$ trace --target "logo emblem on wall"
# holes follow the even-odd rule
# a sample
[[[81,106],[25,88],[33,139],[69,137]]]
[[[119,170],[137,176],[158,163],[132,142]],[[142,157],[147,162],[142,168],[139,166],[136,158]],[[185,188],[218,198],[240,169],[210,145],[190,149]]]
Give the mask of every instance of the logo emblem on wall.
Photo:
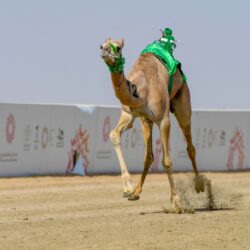
[[[15,130],[16,128],[15,123],[15,119],[14,115],[10,113],[8,117],[7,116],[6,127],[5,131],[6,133],[6,140],[10,145],[13,141],[15,136]]]
[[[58,137],[57,135],[58,140],[63,141],[64,139],[64,133],[63,129],[60,129],[59,127],[58,132]]]
[[[29,151],[31,148],[31,137],[32,131],[30,125],[28,124],[24,130],[24,151]]]
[[[41,145],[44,150],[47,146],[48,142],[48,131],[47,127],[44,127],[42,131],[41,138]]]
[[[108,141],[111,128],[111,123],[110,116],[106,115],[106,117],[104,119],[102,133],[103,137],[103,141],[106,143]]]
[[[89,165],[89,147],[88,149],[89,141],[89,134],[87,130],[83,130],[81,126],[76,131],[75,135],[71,141],[71,149],[69,152],[69,158],[68,165],[66,170],[66,174],[74,174],[72,173],[84,175],[87,171],[87,169]]]
[[[65,147],[64,146],[64,130],[60,128],[58,128],[57,141],[56,147],[57,146],[59,148]]]
[[[220,133],[220,146],[224,146],[226,142],[226,132],[223,130],[221,130]]]
[[[35,128],[34,143],[34,150],[38,150],[39,148],[39,125],[36,125]]]
[[[212,129],[209,129],[207,137],[207,143],[209,148],[211,148],[214,142],[214,133]]]
[[[242,169],[244,166],[244,161],[245,157],[244,152],[244,147],[243,136],[242,132],[238,129],[236,129],[232,138],[230,141],[230,147],[228,157],[227,166],[229,170],[231,170],[235,168],[234,165],[234,158],[237,153],[238,153],[237,168],[238,169]]]

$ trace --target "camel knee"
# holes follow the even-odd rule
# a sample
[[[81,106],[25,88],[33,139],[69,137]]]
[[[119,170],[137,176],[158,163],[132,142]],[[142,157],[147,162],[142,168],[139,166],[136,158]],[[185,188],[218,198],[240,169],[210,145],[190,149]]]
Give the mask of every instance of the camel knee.
[[[113,145],[113,146],[121,144],[120,143],[120,136],[118,132],[114,130],[112,130],[109,137],[110,137],[111,142]]]
[[[166,173],[171,173],[172,171],[172,162],[170,158],[166,158],[168,159],[163,159],[162,162],[163,168],[168,172]]]

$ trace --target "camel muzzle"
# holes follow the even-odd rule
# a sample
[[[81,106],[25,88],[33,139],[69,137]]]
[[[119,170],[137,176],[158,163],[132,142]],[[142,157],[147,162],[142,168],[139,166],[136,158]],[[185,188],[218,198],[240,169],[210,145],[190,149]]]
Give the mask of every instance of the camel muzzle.
[[[118,55],[114,54],[113,55],[110,51],[103,49],[102,45],[101,48],[100,56],[104,59],[110,58],[114,60],[120,57],[120,55],[116,54]]]

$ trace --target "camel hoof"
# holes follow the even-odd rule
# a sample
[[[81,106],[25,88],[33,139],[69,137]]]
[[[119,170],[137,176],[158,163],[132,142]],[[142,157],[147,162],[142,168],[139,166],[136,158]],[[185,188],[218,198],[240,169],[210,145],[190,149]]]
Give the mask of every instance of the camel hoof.
[[[179,214],[183,213],[183,209],[182,207],[180,198],[178,194],[174,195],[171,197],[171,202],[173,207],[172,212],[173,213]]]
[[[195,184],[195,189],[197,193],[204,192],[205,188],[204,180],[204,176],[203,175],[199,175],[194,178]]]
[[[133,201],[141,199],[140,198],[140,196],[139,195],[131,194],[132,195],[128,196],[128,200]]]
[[[126,198],[132,195],[134,193],[132,193],[128,191],[123,193],[123,197]]]

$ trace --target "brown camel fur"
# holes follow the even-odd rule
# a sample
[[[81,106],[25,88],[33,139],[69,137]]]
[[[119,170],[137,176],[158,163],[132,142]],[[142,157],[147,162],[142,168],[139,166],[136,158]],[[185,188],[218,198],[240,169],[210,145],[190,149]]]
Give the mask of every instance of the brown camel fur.
[[[172,91],[170,97],[168,91],[168,84],[169,78],[167,68],[162,64],[160,60],[150,53],[139,56],[126,79],[123,69],[121,72],[116,71],[111,74],[112,83],[115,94],[121,104],[121,113],[119,121],[115,129],[111,132],[110,137],[120,163],[122,177],[124,181],[124,197],[128,197],[129,200],[137,200],[142,190],[142,186],[144,182],[149,169],[154,159],[152,145],[152,128],[154,123],[159,127],[163,153],[162,164],[167,173],[171,189],[171,201],[174,208],[178,211],[182,211],[180,200],[176,190],[172,174],[172,163],[169,153],[169,143],[170,121],[169,115],[170,109],[170,103],[173,110],[174,114],[182,130],[187,142],[187,151],[192,164],[195,175],[195,188],[197,192],[204,191],[204,182],[202,176],[199,176],[196,164],[195,153],[195,149],[192,143],[191,126],[191,110],[190,95],[188,85],[183,83],[183,76],[179,70],[174,74]],[[140,117],[146,150],[144,160],[144,169],[140,180],[135,189],[133,187],[131,183],[131,178],[124,159],[120,144],[120,138],[123,132],[129,128],[131,128],[136,117]],[[101,47],[101,55],[107,65],[111,66],[115,65],[117,58],[122,56],[121,51],[124,45],[124,40],[113,40],[109,38],[105,42]]]

